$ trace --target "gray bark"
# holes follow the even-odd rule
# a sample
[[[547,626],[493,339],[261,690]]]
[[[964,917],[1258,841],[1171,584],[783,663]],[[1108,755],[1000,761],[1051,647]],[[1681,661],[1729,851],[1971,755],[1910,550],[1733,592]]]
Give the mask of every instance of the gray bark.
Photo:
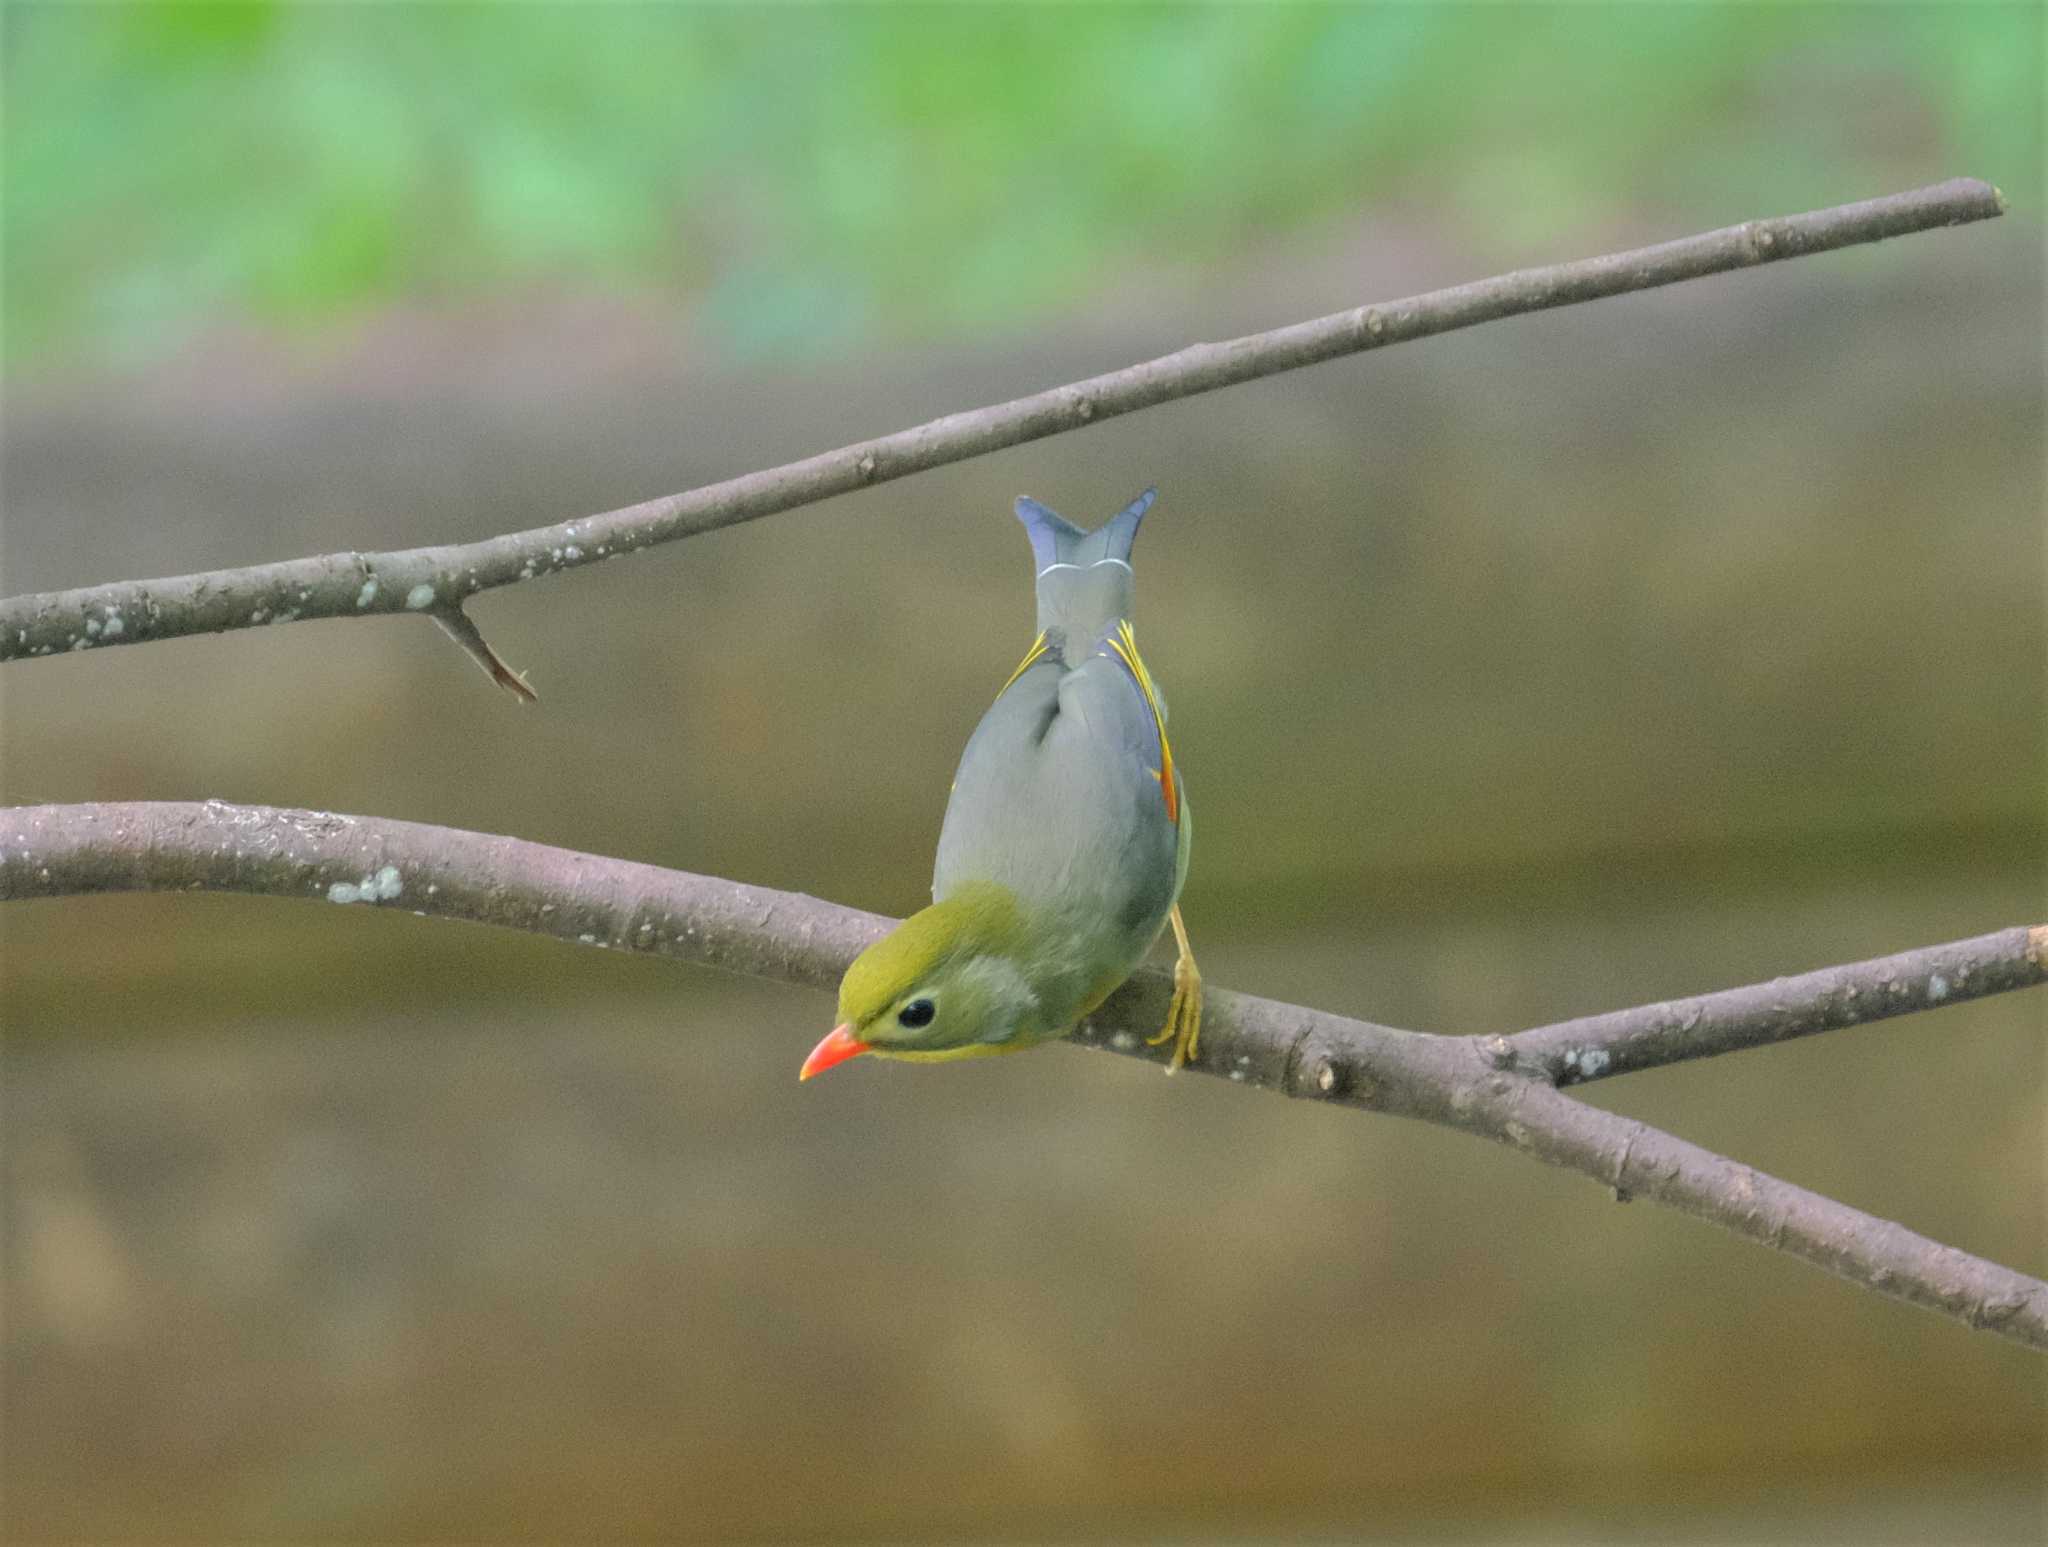
[[[556,574],[1179,399],[1353,354],[1496,320],[2000,215],[2005,205],[1998,189],[1975,179],[1956,179],[1925,188],[1792,216],[1756,221],[1632,251],[1529,269],[1221,342],[1197,343],[1167,356],[998,405],[952,414],[914,428],[701,488],[574,520],[470,543],[381,552],[344,552],[190,575],[111,583],[0,599],[0,662],[296,621],[405,613],[434,617],[492,678],[523,699],[532,693],[490,650],[461,607],[481,591]]]
[[[2048,981],[2048,927],[2015,929],[1776,982],[1499,1037],[1441,1036],[1405,1031],[1212,987],[1206,993],[1200,1059],[1186,1067],[1284,1094],[1444,1124],[1593,1178],[1617,1194],[1665,1204],[1875,1290],[2036,1348],[2048,1349],[2048,1285],[1763,1173],[1644,1124],[1576,1101],[1556,1086],[1942,1005]],[[855,954],[892,921],[803,896],[500,837],[383,819],[208,801],[0,808],[0,901],[106,892],[215,890],[385,908],[513,928],[587,946],[646,952],[827,990]],[[1082,1045],[1161,1062],[1168,1052],[1144,1041],[1162,1022],[1171,986],[1167,973],[1141,971],[1072,1035]]]

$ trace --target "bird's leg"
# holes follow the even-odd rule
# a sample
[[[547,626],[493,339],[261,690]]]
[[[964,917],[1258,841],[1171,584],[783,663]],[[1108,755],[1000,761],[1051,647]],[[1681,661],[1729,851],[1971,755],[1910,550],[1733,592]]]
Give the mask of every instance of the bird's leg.
[[[1197,1057],[1202,1003],[1202,983],[1177,903],[1169,914],[1178,949],[1174,972],[1174,989],[1165,1025],[1159,1034],[1147,1040],[1149,1045],[1158,1045],[1172,1038],[1175,1049],[1165,1072],[1170,1074]]]

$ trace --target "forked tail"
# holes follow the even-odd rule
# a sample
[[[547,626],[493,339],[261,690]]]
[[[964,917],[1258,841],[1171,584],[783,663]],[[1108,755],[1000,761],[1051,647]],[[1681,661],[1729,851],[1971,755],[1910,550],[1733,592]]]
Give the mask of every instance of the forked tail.
[[[1019,496],[1015,509],[1031,540],[1037,571],[1038,627],[1057,648],[1087,647],[1132,614],[1133,576],[1130,556],[1140,523],[1156,497],[1156,488],[1148,488],[1115,516],[1093,531],[1083,531],[1034,499]]]

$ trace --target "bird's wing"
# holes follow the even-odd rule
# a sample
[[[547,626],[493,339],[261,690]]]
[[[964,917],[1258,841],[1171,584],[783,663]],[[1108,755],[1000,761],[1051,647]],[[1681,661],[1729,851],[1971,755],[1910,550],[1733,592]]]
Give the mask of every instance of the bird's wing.
[[[1035,642],[970,739],[957,771],[935,863],[935,897],[968,880],[999,880],[1025,900],[1070,898],[1077,889],[1103,892],[1105,914],[1163,920],[1178,878],[1177,852],[1182,803],[1164,730],[1165,708],[1130,640],[1114,629],[1070,664],[1055,642]]]
[[[1180,784],[1168,736],[1165,706],[1156,686],[1138,651],[1129,620],[1119,620],[1115,628],[1106,635],[1101,648],[1121,663],[1144,701],[1156,750],[1155,761],[1148,764],[1148,771],[1158,779],[1168,821],[1178,827],[1181,819]]]
[[[1006,680],[996,696],[999,700],[1020,677],[1048,653],[1048,634],[1042,629],[1019,664]]]

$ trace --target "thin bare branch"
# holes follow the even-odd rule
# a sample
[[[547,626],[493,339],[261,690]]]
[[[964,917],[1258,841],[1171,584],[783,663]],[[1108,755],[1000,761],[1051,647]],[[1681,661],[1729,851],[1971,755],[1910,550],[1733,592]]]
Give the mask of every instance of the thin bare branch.
[[[210,803],[45,806],[0,809],[0,901],[104,892],[218,890],[389,908],[520,929],[575,943],[648,952],[822,989],[891,921],[809,898],[499,837],[366,817]],[[2036,1348],[2048,1349],[2048,1285],[1567,1096],[1552,1085],[1550,1027],[1523,1034],[1545,1053],[1516,1054],[1518,1038],[1434,1037],[1214,988],[1207,991],[1201,1057],[1189,1067],[1263,1089],[1448,1125],[1588,1176],[1616,1191],[1673,1207],[1876,1290]],[[1172,987],[1167,973],[1141,972],[1074,1033],[1073,1041],[1157,1062],[1166,1055],[1143,1040],[1160,1023]],[[1922,991],[1863,993],[1829,1013],[1874,1018],[1948,1002]],[[2032,971],[1972,969],[1975,993],[2041,982],[2038,959]],[[811,1038],[812,1027],[790,1038],[791,1068]],[[1983,941],[1933,949],[1966,953]]]
[[[1540,1073],[1554,1085],[1565,1086],[1856,1025],[2048,981],[2048,927],[2022,927],[1744,987],[1566,1021],[1491,1040],[1497,1058]]]
[[[1521,271],[1222,342],[1194,344],[1168,356],[1001,404],[946,416],[916,427],[778,467],[604,513],[470,543],[370,553],[347,552],[154,580],[116,582],[0,600],[0,662],[295,621],[407,612],[437,615],[481,591],[527,581],[750,520],[1178,399],[1352,354],[1523,314],[1600,299],[1910,233],[1997,217],[2005,207],[1998,189],[1974,179],[1957,179],[1920,189],[1782,218],[1761,220],[1631,251]]]

